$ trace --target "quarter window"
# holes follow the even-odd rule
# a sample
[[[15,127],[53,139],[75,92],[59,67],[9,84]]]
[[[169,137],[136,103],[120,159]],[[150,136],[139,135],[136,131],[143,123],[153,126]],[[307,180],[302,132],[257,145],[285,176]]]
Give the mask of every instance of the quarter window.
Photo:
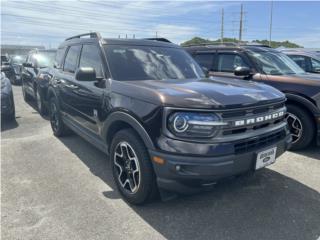
[[[99,50],[95,45],[83,45],[83,46],[80,59],[80,67],[91,67],[95,69],[97,78],[98,77],[103,77],[102,68],[102,63]]]
[[[218,67],[217,71],[220,72],[234,72],[235,68],[240,67],[238,66],[245,67],[249,67],[243,60],[239,55],[235,54],[219,54],[218,61]]]
[[[65,59],[64,67],[64,71],[72,73],[74,73],[78,65],[78,59],[80,52],[81,46],[79,45],[74,45],[69,48],[67,55]]]

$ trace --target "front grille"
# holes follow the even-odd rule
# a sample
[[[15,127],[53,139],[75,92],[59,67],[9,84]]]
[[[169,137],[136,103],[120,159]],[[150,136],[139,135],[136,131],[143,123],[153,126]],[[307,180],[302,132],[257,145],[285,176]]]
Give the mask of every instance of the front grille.
[[[258,137],[253,138],[255,139],[249,139],[238,143],[234,145],[234,150],[236,154],[242,153],[254,150],[265,147],[272,144],[276,143],[280,140],[284,138],[286,135],[285,131],[283,130],[281,131],[264,136]]]

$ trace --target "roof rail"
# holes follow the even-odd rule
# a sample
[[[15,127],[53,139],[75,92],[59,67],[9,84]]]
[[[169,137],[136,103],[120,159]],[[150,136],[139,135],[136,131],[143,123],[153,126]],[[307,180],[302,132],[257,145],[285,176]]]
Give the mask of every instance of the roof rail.
[[[184,47],[199,46],[206,46],[208,47],[213,46],[237,46],[240,44],[233,42],[227,42],[223,43],[219,42],[215,42],[211,43],[205,43],[193,44],[189,44],[183,45]]]
[[[95,38],[100,39],[102,38],[100,34],[101,33],[95,32],[89,32],[91,33],[86,33],[73,36],[65,39],[65,41],[77,38],[82,38],[80,37],[89,36],[91,38]]]
[[[171,43],[172,42],[165,38],[144,38],[145,40],[149,40],[158,41]]]

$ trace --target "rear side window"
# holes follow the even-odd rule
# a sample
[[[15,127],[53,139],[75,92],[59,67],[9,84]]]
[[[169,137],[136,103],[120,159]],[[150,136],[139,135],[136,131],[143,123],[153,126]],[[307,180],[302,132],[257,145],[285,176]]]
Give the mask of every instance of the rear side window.
[[[213,54],[198,54],[194,56],[194,58],[198,63],[199,65],[208,69],[208,70],[212,70],[213,66]]]
[[[241,56],[240,56],[236,54],[219,54],[218,59],[218,67],[217,71],[220,72],[234,72],[235,68],[240,67],[249,67],[244,61]]]
[[[90,67],[94,68],[96,72],[96,76],[100,78],[101,77],[103,77],[102,64],[100,53],[99,49],[94,45],[83,45],[83,46],[80,59],[80,67]]]
[[[62,68],[64,55],[65,55],[66,47],[62,47],[64,48],[59,48],[57,51],[55,59],[55,66],[58,68]]]
[[[80,52],[81,46],[79,45],[75,45],[70,47],[67,53],[64,64],[64,68],[63,70],[67,72],[74,73],[78,65],[78,59]]]
[[[320,72],[320,61],[313,58],[311,58],[311,60],[313,71]]]

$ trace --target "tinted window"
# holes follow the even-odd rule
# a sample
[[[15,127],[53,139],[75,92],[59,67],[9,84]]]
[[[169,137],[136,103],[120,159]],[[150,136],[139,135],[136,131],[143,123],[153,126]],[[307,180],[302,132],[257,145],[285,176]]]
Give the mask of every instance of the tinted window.
[[[313,71],[320,72],[320,61],[313,58],[311,58],[311,60]]]
[[[95,45],[83,45],[83,46],[80,59],[80,67],[91,67],[95,69],[97,78],[98,77],[103,77],[102,68],[102,63],[99,50]]]
[[[55,51],[45,51],[41,52],[41,51],[33,55],[31,59],[32,63],[37,64],[37,67],[41,67],[39,68],[46,67],[52,67],[54,62],[54,60],[56,53]]]
[[[63,64],[63,60],[65,53],[66,47],[62,47],[64,48],[59,48],[57,51],[55,58],[55,64],[57,68],[61,68]]]
[[[107,45],[105,48],[112,77],[117,80],[152,80],[175,79],[191,79],[204,77],[202,70],[189,54],[182,49],[178,48],[174,48],[151,46],[129,46]]]
[[[218,67],[217,71],[220,72],[234,72],[235,68],[240,66],[243,67],[249,67],[243,60],[239,55],[233,54],[219,54],[218,59]]]
[[[194,56],[195,60],[199,63],[199,65],[208,69],[208,70],[212,70],[213,62],[213,54],[198,54]]]
[[[303,56],[293,55],[289,55],[290,58],[303,69],[306,70],[307,70],[307,65],[306,58]]]
[[[75,45],[70,47],[66,56],[64,64],[64,71],[74,73],[78,65],[78,57],[80,52],[81,46],[79,45]]]

